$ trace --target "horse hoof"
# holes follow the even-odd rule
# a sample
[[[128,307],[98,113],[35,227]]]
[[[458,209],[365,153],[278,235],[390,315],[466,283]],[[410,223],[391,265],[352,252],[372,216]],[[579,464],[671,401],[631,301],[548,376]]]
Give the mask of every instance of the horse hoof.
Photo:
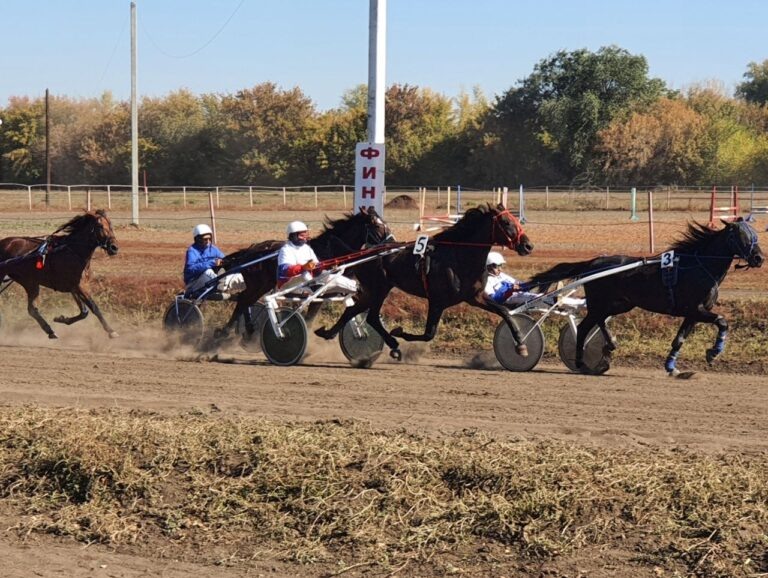
[[[390,334],[394,337],[402,337],[403,333],[403,331],[402,327],[395,327],[395,328],[391,330]]]
[[[226,338],[229,336],[229,332],[227,329],[223,328],[218,328],[214,331],[213,335],[216,340],[221,340]]]
[[[59,323],[64,323],[66,318],[63,316],[57,316],[54,318],[54,322]]]
[[[394,359],[398,361],[402,361],[402,354],[401,350],[397,349],[392,349],[390,352],[390,356]]]
[[[112,339],[118,338],[119,336],[119,335],[116,331],[113,331],[109,332],[109,337]]]
[[[517,346],[516,347],[516,351],[519,356],[524,357],[528,357],[529,354],[528,349],[526,344],[521,344]]]
[[[48,334],[49,339],[58,339],[58,335],[53,332],[52,332]]]
[[[675,378],[679,376],[681,372],[676,368],[673,368],[667,372],[668,377],[670,377]]]
[[[315,335],[319,337],[327,340],[332,338],[332,336],[328,330],[324,327],[319,327],[314,331]]]
[[[706,360],[709,365],[711,365],[718,354],[713,348],[711,348],[706,350]]]

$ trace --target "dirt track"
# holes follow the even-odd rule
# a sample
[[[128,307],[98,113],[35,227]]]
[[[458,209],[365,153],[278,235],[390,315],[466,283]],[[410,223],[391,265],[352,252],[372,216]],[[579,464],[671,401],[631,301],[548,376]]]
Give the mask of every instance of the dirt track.
[[[369,422],[378,429],[398,428],[435,433],[475,428],[506,437],[549,437],[614,446],[681,446],[704,451],[730,450],[757,451],[768,450],[768,401],[764,393],[768,377],[701,372],[689,380],[668,379],[662,369],[614,367],[602,378],[570,374],[563,365],[543,364],[530,373],[513,373],[497,369],[472,369],[468,361],[433,358],[412,348],[402,364],[381,360],[368,370],[350,368],[335,342],[311,341],[309,355],[301,366],[282,368],[270,365],[261,354],[249,354],[235,346],[212,357],[169,347],[159,332],[148,330],[110,341],[96,328],[89,332],[81,325],[53,343],[35,332],[0,341],[0,353],[4,361],[0,390],[4,403],[48,406],[137,408],[167,412],[198,410],[215,413],[260,416],[283,420],[354,419]]]

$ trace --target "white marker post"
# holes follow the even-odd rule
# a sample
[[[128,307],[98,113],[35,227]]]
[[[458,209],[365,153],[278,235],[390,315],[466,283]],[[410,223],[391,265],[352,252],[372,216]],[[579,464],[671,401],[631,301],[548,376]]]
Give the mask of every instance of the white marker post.
[[[379,215],[383,215],[385,182],[384,178],[385,160],[384,130],[385,124],[385,78],[386,56],[386,0],[370,0],[369,9],[369,67],[368,90],[368,121],[367,130],[368,142],[357,144],[355,158],[355,195],[353,208],[356,213],[361,207],[373,207]]]

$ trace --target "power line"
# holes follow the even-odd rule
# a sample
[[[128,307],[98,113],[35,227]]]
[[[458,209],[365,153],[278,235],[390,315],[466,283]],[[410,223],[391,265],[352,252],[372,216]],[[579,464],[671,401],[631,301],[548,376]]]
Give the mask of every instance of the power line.
[[[178,55],[172,54],[163,49],[146,30],[143,21],[141,27],[142,31],[147,37],[156,49],[163,54],[171,58],[180,59],[188,58],[195,55],[203,50],[213,42],[223,31],[241,7],[246,0],[240,0],[240,2],[220,28],[215,32],[211,38],[198,48],[190,53]],[[141,16],[139,13],[139,18],[141,21]]]

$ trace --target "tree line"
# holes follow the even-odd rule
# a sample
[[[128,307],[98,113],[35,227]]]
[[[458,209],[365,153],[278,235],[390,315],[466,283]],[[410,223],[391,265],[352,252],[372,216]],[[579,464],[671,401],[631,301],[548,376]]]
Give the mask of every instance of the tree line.
[[[649,78],[646,58],[613,45],[596,50],[559,51],[538,62],[530,74],[490,101],[479,89],[450,98],[420,86],[391,85],[386,92],[387,183],[393,185],[458,185],[468,187],[559,185],[592,186],[767,183],[768,175],[768,62],[750,63],[734,96],[715,83],[688,88],[685,92],[670,90],[661,79]],[[354,182],[354,144],[367,139],[367,89],[364,84],[346,91],[338,108],[320,113],[300,88],[284,90],[269,81],[231,94],[195,94],[183,89],[159,98],[144,97],[139,104],[139,163],[152,185],[237,185],[290,186],[298,184],[337,184]],[[48,148],[52,183],[130,184],[130,104],[106,93],[99,98],[77,99],[57,95],[50,99]],[[46,181],[45,101],[42,97],[14,96],[0,112],[0,182],[35,184]]]

